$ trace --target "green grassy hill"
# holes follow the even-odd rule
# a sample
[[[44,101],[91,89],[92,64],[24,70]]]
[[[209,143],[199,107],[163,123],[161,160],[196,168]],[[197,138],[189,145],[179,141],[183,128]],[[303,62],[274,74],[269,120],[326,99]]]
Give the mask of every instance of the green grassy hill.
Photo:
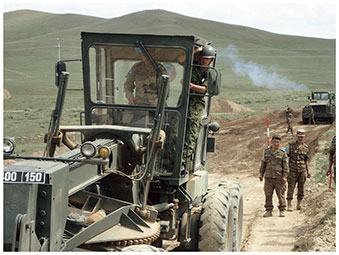
[[[230,45],[236,46],[238,52],[238,56],[246,62],[250,61],[256,64],[271,68],[278,74],[297,83],[305,84],[309,89],[321,89],[334,90],[335,78],[335,40],[291,36],[276,34],[252,28],[193,18],[161,10],[150,10],[134,13],[117,18],[106,19],[70,14],[55,14],[24,10],[5,13],[4,18],[4,35],[5,87],[17,76],[15,72],[30,73],[35,83],[47,79],[46,74],[50,74],[57,56],[56,43],[57,38],[60,38],[62,45],[62,58],[80,58],[80,31],[139,33],[176,34],[194,34],[209,39],[221,51]],[[248,78],[236,76],[232,70],[233,63],[226,56],[220,55],[218,61],[220,68],[224,68],[222,73],[230,79],[224,80],[225,86],[229,87],[251,89],[252,85]]]
[[[287,104],[294,105],[299,105],[307,102],[307,91],[297,91],[291,90],[291,86],[313,90],[335,91],[335,40],[282,35],[242,26],[233,25],[185,16],[162,10],[146,10],[111,19],[107,19],[73,14],[56,14],[25,10],[4,13],[4,87],[11,94],[11,98],[4,101],[4,131],[5,135],[32,137],[43,134],[47,131],[49,116],[55,104],[56,90],[54,83],[54,66],[57,60],[57,37],[61,42],[61,59],[81,59],[80,40],[80,31],[95,32],[167,34],[193,34],[210,40],[218,50],[217,65],[222,74],[222,88],[221,95],[261,112],[268,107],[278,108]],[[80,88],[82,83],[81,68],[80,62],[68,64],[68,70],[71,74],[69,88]],[[69,115],[78,122],[78,112],[83,106],[76,100],[72,100],[66,110]],[[70,96],[77,99],[81,96],[74,93]],[[270,85],[276,89],[269,89]]]
[[[66,30],[82,26],[88,24],[99,23],[105,20],[101,18],[87,16],[71,14],[54,14],[42,12],[27,10],[21,10],[5,13],[4,18],[4,43],[12,43],[15,41],[27,39],[50,34],[57,32]]]

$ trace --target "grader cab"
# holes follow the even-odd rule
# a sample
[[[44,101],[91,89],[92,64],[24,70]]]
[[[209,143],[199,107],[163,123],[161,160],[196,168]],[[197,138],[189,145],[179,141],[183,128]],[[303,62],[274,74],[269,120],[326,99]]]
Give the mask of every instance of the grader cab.
[[[187,165],[182,165],[190,91],[189,86],[193,66],[197,65],[193,47],[209,45],[206,40],[193,36],[153,35],[93,33],[82,32],[81,36],[82,42],[82,58],[84,106],[80,125],[61,125],[60,120],[68,83],[72,80],[64,61],[56,63],[56,82],[58,93],[55,109],[52,114],[48,133],[45,138],[46,149],[43,157],[26,157],[14,153],[15,142],[7,137],[4,141],[4,159],[22,159],[4,169],[4,223],[3,242],[5,251],[76,251],[80,249],[102,251],[156,251],[164,249],[163,240],[178,241],[177,250],[206,251],[239,251],[241,242],[243,206],[242,190],[239,184],[231,181],[223,182],[216,189],[208,190],[207,152],[214,152],[215,138],[208,136],[211,131],[217,131],[217,124],[208,122],[212,97],[218,94],[220,86],[220,74],[214,66],[208,67],[206,106],[201,121],[201,126],[194,153]],[[155,86],[159,92],[154,104],[129,104],[124,85],[129,69],[144,58],[153,63],[154,69],[160,62],[166,69],[165,74],[156,71]],[[69,151],[55,156],[55,148],[62,145]],[[184,63],[178,63],[178,56],[184,56]]]

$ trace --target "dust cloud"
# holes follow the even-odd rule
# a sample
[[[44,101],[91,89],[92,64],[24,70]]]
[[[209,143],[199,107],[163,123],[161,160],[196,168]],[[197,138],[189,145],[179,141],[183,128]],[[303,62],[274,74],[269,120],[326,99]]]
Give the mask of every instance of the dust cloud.
[[[310,91],[304,84],[298,84],[284,77],[279,76],[275,71],[262,65],[254,63],[253,61],[246,62],[242,59],[238,57],[238,52],[237,48],[233,45],[229,45],[228,47],[223,49],[220,53],[228,58],[232,62],[233,66],[232,70],[236,75],[241,76],[248,76],[254,85],[260,87],[265,87],[272,90],[280,90],[278,89],[301,91]]]

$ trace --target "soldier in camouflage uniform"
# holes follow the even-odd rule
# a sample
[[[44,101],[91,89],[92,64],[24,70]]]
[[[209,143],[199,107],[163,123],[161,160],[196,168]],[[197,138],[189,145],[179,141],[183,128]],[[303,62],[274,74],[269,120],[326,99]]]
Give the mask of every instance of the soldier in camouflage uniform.
[[[142,55],[143,61],[134,64],[126,76],[126,80],[124,86],[126,96],[129,104],[150,105],[156,106],[157,102],[158,93],[159,91],[160,77],[157,77],[156,71],[152,65],[144,55]],[[158,66],[163,74],[167,74],[167,72],[163,65],[157,63]],[[149,53],[153,58],[155,53],[154,49],[149,49]]]
[[[309,124],[315,124],[314,113],[314,108],[313,110],[312,106],[309,107],[310,111],[309,120]]]
[[[329,151],[329,163],[326,175],[329,176],[332,172],[332,166],[333,164],[334,172],[334,181],[336,184],[336,136],[334,136],[331,143]]]
[[[289,162],[289,166],[290,172],[288,178],[287,207],[287,211],[292,211],[292,203],[293,195],[296,184],[298,184],[297,203],[297,210],[301,210],[301,202],[304,196],[304,185],[306,181],[306,177],[308,178],[312,177],[309,171],[309,162],[310,158],[308,146],[304,142],[305,132],[302,128],[297,131],[297,141],[289,144],[288,152]]]
[[[287,104],[287,109],[285,110],[286,122],[287,123],[288,123],[288,119],[290,114],[292,114],[292,110]]]
[[[124,86],[125,94],[129,104],[146,105],[151,105],[155,106],[157,103],[158,94],[160,91],[159,84],[160,86],[160,76],[157,77],[157,72],[153,66],[144,55],[142,57],[143,61],[134,64],[126,76],[126,80]],[[133,118],[130,122],[138,126],[145,126],[146,116],[144,111],[136,112],[136,110],[133,114]],[[157,63],[158,66],[162,74],[167,74],[167,72],[163,65]],[[154,58],[155,53],[155,49],[148,49],[150,55]],[[149,118],[151,119],[154,117],[150,114]],[[148,121],[151,122],[151,120]]]
[[[207,75],[208,67],[193,66],[192,71],[190,87],[190,92],[188,113],[188,117],[186,129],[185,139],[183,160],[183,164],[186,165],[188,160],[192,159],[192,156],[195,149],[197,139],[199,135],[202,114],[204,110],[205,106],[205,101],[204,96],[207,90]],[[199,60],[199,65],[208,66],[214,61],[216,53],[214,48],[209,45],[203,47]]]
[[[293,136],[292,118],[292,114],[289,114],[288,118],[287,119],[288,128],[286,133],[288,133],[290,130]]]
[[[204,96],[207,90],[207,75],[208,67],[193,66],[190,85],[190,91],[186,130],[184,143],[183,158],[181,163],[184,169],[189,169],[190,162],[193,158],[193,153],[195,149],[197,137],[199,136],[201,119],[205,106],[205,101]],[[176,116],[172,116],[170,123],[172,124],[167,131],[165,150],[166,158],[165,168],[170,169],[173,167],[175,158],[177,141],[177,133],[179,120]],[[194,54],[199,54],[199,65],[209,66],[214,61],[216,52],[212,46],[208,45],[203,47],[196,47],[194,50]],[[186,55],[179,55],[178,60],[179,64],[183,64],[185,60]]]
[[[287,156],[284,150],[279,149],[281,138],[276,135],[272,137],[272,146],[266,149],[264,153],[259,172],[259,178],[261,182],[265,176],[264,190],[265,194],[265,205],[266,211],[263,217],[272,217],[273,203],[272,199],[274,190],[275,190],[278,197],[279,202],[280,218],[285,216],[284,212],[286,209],[286,201],[284,195],[286,188],[286,183],[289,170],[287,159]]]

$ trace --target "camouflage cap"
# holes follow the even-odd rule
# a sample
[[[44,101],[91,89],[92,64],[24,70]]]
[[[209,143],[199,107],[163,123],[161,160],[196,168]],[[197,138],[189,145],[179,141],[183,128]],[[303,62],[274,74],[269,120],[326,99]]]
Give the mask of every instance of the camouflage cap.
[[[278,135],[273,135],[271,140],[278,139],[276,140],[281,140],[281,137]]]
[[[297,136],[299,136],[304,137],[305,135],[305,130],[303,129],[298,129],[297,132]]]

